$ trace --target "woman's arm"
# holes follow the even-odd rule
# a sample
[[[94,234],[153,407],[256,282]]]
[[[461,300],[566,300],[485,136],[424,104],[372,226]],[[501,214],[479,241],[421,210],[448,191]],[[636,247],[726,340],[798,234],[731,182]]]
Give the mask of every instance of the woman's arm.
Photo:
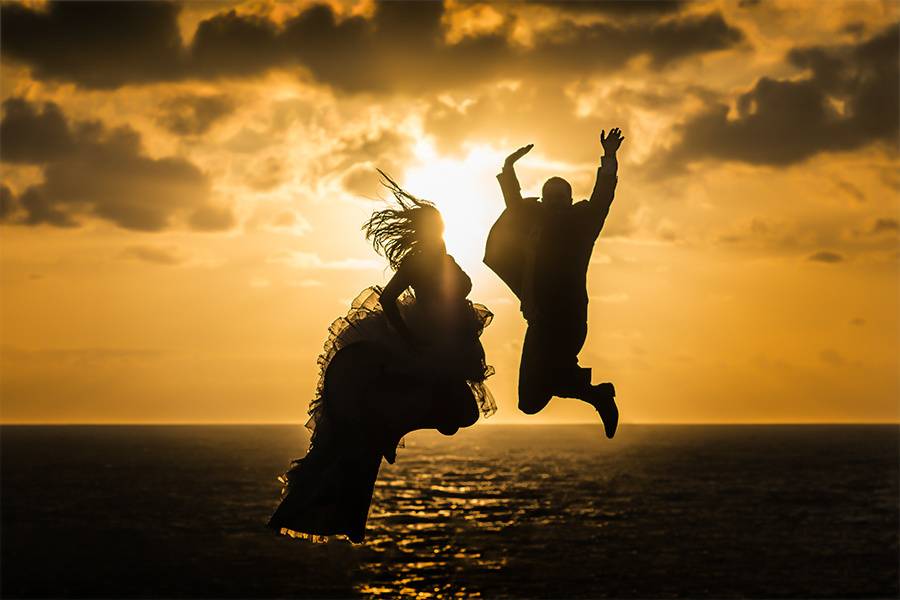
[[[412,345],[416,345],[416,339],[409,327],[403,319],[398,306],[397,301],[401,294],[410,286],[411,282],[408,272],[409,268],[404,261],[400,266],[393,276],[384,288],[380,296],[380,303],[383,309],[385,316],[390,324],[406,342]]]

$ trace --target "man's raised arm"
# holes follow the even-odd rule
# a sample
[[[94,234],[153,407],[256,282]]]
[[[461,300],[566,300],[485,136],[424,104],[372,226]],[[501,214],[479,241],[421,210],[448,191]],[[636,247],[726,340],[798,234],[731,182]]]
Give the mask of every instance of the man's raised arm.
[[[520,186],[514,170],[514,163],[533,148],[533,143],[520,148],[508,156],[505,160],[502,171],[497,176],[507,208],[515,208],[523,204]]]
[[[596,182],[591,196],[589,200],[592,211],[596,213],[595,222],[599,232],[603,225],[614,197],[617,180],[617,159],[616,152],[624,139],[619,128],[615,128],[610,131],[609,136],[605,136],[605,131],[601,131],[601,143],[604,149],[604,154],[601,160],[601,165],[598,169]]]

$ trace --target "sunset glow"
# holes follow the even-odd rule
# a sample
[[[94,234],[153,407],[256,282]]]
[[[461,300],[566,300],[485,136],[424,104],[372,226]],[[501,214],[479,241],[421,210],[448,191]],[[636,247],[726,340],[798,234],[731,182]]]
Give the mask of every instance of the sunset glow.
[[[484,148],[473,149],[460,159],[439,157],[431,147],[417,156],[420,166],[408,170],[405,179],[408,190],[434,202],[441,212],[445,223],[445,240],[449,251],[465,269],[479,268],[484,251],[484,241],[490,228],[502,209],[502,203],[497,202],[498,190],[497,186],[484,186],[496,173],[504,158],[502,153]]]
[[[518,167],[524,195],[536,197],[548,176],[566,177],[577,200],[590,195],[600,155],[600,129],[623,128],[617,195],[589,269],[590,332],[582,357],[598,381],[615,380],[624,422],[896,422],[900,417],[900,184],[897,140],[898,4],[892,0],[815,3],[796,0],[641,3],[641,11],[616,3],[425,3],[333,2],[327,5],[252,1],[114,4],[105,28],[92,5],[5,3],[2,9],[2,196],[0,200],[0,419],[4,422],[304,422],[328,326],[363,288],[386,283],[392,272],[363,237],[359,227],[386,197],[375,168],[383,169],[411,193],[434,201],[443,213],[447,248],[474,280],[472,298],[496,314],[482,341],[497,373],[487,381],[500,407],[490,423],[593,422],[591,407],[555,401],[537,418],[516,411],[517,369],[524,327],[516,298],[481,262],[488,230],[504,207],[495,177],[508,153],[529,142],[536,146]]]

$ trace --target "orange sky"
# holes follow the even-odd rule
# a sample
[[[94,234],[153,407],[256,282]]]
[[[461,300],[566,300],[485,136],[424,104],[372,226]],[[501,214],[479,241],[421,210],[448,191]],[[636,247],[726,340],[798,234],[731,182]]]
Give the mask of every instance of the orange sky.
[[[897,421],[900,416],[900,217],[897,132],[898,6],[894,1],[622,3],[273,4],[256,1],[222,3],[84,5],[32,3],[2,6],[0,263],[0,420],[6,422],[303,422],[326,329],[361,289],[389,279],[387,264],[367,246],[358,228],[378,203],[374,167],[386,169],[412,193],[434,200],[446,216],[448,249],[474,279],[473,300],[488,305],[497,316],[482,338],[497,374],[488,381],[500,409],[488,422],[595,422],[590,407],[557,399],[537,418],[517,413],[515,387],[524,323],[510,292],[480,262],[486,232],[503,207],[494,176],[508,151],[529,142],[537,145],[518,169],[526,195],[536,195],[548,175],[566,176],[580,198],[588,195],[599,156],[599,129],[620,126],[625,132],[616,200],[589,269],[590,331],[581,362],[595,369],[595,381],[614,380],[624,422],[718,422]]]

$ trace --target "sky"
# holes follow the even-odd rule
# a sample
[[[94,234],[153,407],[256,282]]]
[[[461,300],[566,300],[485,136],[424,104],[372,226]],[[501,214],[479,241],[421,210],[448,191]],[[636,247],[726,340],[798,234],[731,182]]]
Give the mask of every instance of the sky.
[[[365,242],[359,226],[385,201],[374,170],[381,167],[412,193],[433,200],[445,215],[447,248],[473,278],[472,300],[487,305],[496,316],[481,338],[496,374],[487,381],[499,407],[493,423],[597,422],[596,412],[575,400],[556,399],[537,417],[516,411],[517,371],[525,325],[511,292],[481,262],[486,231],[504,208],[495,177],[507,153],[530,142],[536,147],[517,167],[525,195],[536,195],[549,175],[565,176],[579,199],[589,195],[600,154],[599,131],[623,128],[617,195],[589,267],[589,334],[580,362],[594,369],[594,382],[614,381],[624,423],[897,422],[900,418],[900,163],[898,152],[900,3],[891,1],[699,0],[695,2],[380,2],[282,3],[253,0],[228,2],[6,3],[0,6],[0,421],[7,423],[151,422],[303,423],[327,329],[362,289],[389,280],[388,264]]]

